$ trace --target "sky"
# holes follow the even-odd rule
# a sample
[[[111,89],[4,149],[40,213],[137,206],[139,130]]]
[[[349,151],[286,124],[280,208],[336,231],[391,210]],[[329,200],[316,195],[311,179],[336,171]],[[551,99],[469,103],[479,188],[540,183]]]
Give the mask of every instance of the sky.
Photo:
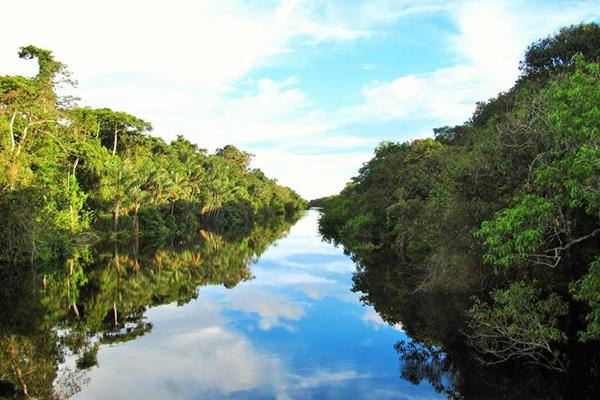
[[[211,151],[230,143],[255,155],[252,164],[309,199],[338,193],[383,140],[404,141],[432,136],[434,127],[461,123],[470,117],[476,104],[510,88],[518,76],[518,63],[530,43],[570,24],[600,20],[600,2],[568,0],[523,1],[407,0],[144,0],[107,0],[100,2],[73,0],[21,0],[4,3],[3,14],[16,16],[0,23],[0,74],[34,75],[36,65],[17,58],[18,47],[31,44],[52,50],[56,58],[68,66],[79,86],[62,89],[62,93],[77,95],[81,105],[125,111],[152,122],[155,134],[169,141],[180,135]]]

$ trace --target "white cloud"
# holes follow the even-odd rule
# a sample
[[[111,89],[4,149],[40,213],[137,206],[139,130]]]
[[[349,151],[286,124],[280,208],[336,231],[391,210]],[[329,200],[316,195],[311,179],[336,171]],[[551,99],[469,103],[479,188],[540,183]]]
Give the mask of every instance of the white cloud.
[[[257,93],[229,100],[223,100],[218,108],[202,114],[203,120],[193,117],[192,121],[206,126],[206,132],[217,132],[221,135],[220,139],[240,143],[258,142],[265,140],[293,140],[308,135],[323,131],[329,128],[321,119],[315,109],[304,93],[295,86],[295,81],[292,77],[280,82],[266,79],[262,79],[256,83]]]
[[[20,18],[9,19],[2,24],[3,40],[1,47],[3,59],[13,54],[19,45],[33,43],[53,49],[62,60],[67,61],[80,76],[105,75],[111,73],[135,72],[152,73],[171,82],[178,81],[187,84],[202,83],[212,86],[226,83],[241,76],[256,64],[261,58],[287,51],[286,42],[291,38],[299,35],[313,38],[317,40],[352,39],[362,35],[359,31],[326,18],[321,21],[316,20],[308,4],[300,1],[283,1],[274,9],[261,8],[239,0],[181,0],[174,4],[156,0],[135,0],[125,2],[110,0],[99,3],[85,3],[73,0],[48,2],[41,0],[24,0],[10,5],[11,14],[27,16],[27,24]]]
[[[339,0],[278,0],[270,2],[248,2],[240,0],[182,0],[172,3],[157,0],[107,1],[102,2],[23,0],[11,2],[3,7],[5,14],[24,17],[6,18],[0,26],[0,61],[4,73],[32,74],[35,65],[16,59],[18,46],[30,43],[54,50],[57,58],[69,65],[82,86],[75,92],[86,105],[105,106],[133,113],[152,122],[156,133],[168,139],[180,133],[202,146],[211,149],[230,143],[243,147],[258,142],[274,142],[271,147],[256,152],[255,165],[308,198],[322,196],[339,191],[371,153],[350,154],[340,151],[355,147],[374,146],[381,136],[369,139],[343,133],[345,125],[383,121],[407,121],[418,118],[431,120],[434,125],[459,123],[470,116],[476,101],[484,100],[509,87],[517,76],[517,65],[527,45],[533,40],[551,33],[561,26],[600,17],[600,4],[592,1],[563,2],[487,1],[441,1],[377,0],[350,2]],[[371,82],[358,93],[359,104],[350,106],[341,102],[334,112],[324,112],[303,89],[304,83],[293,78],[265,79],[250,83],[244,80],[253,69],[260,66],[276,66],[292,53],[298,53],[326,42],[353,43],[359,40],[376,40],[394,30],[398,19],[434,14],[450,17],[457,31],[445,39],[453,57],[444,68]],[[298,154],[304,145],[325,150],[322,154]],[[362,64],[362,69],[371,69],[372,63],[367,59]]]
[[[361,90],[364,100],[361,105],[339,109],[337,117],[349,123],[371,121],[385,121],[401,119],[422,119],[429,118],[440,119],[454,123],[460,123],[473,111],[475,103],[480,97],[484,83],[476,78],[479,74],[477,68],[472,66],[459,66],[448,68],[440,69],[431,73],[416,75],[406,75],[389,82],[375,82]]]
[[[319,154],[291,154],[276,148],[257,151],[254,165],[264,170],[267,175],[277,177],[280,182],[293,188],[308,198],[315,198],[339,192],[344,187],[346,182],[351,176],[355,175],[358,168],[372,157],[372,152],[352,153],[337,152],[333,151]]]
[[[295,302],[284,296],[262,290],[253,289],[252,287],[245,286],[237,289],[227,303],[227,308],[233,310],[256,314],[259,318],[259,328],[262,330],[270,330],[276,327],[283,327],[293,332],[294,328],[289,322],[301,320],[306,314],[306,306]]]
[[[376,329],[385,328],[389,328],[390,324],[384,321],[378,313],[372,308],[368,308],[363,315],[362,319],[364,323],[373,327]],[[400,332],[404,332],[401,322],[396,324],[391,326],[394,329]]]
[[[459,124],[466,120],[474,110],[476,102],[485,100],[511,87],[518,76],[518,65],[528,45],[534,40],[551,33],[562,26],[600,15],[600,6],[588,7],[571,7],[563,13],[551,5],[537,8],[521,1],[480,1],[455,3],[448,10],[458,29],[458,33],[449,37],[448,44],[456,55],[455,66],[441,68],[427,73],[404,75],[390,81],[375,81],[362,89],[363,102],[358,105],[343,108],[337,111],[336,119],[346,123],[388,120],[429,119],[447,124]]]

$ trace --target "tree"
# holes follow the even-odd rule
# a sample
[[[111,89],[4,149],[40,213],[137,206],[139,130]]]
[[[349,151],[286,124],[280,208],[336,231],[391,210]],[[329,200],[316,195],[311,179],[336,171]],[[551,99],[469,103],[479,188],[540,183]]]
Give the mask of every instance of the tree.
[[[566,342],[567,338],[565,333],[561,330],[558,323],[559,319],[567,314],[568,307],[565,301],[557,294],[553,294],[544,299],[540,298],[540,291],[522,282],[512,283],[506,290],[497,290],[492,293],[493,305],[489,305],[477,299],[470,311],[471,316],[470,325],[473,331],[469,335],[469,342],[481,353],[480,360],[483,364],[490,365],[505,362],[512,359],[521,359],[528,363],[532,363],[547,368],[562,371],[566,368],[561,358],[560,353],[555,347],[556,343]]]
[[[340,194],[327,199],[319,225],[324,237],[341,244],[359,263],[361,270],[356,279],[377,272],[381,254],[391,254],[393,266],[406,275],[414,293],[401,293],[416,298],[421,291],[428,294],[465,292],[474,294],[474,306],[462,308],[472,323],[462,329],[470,347],[479,350],[482,362],[536,362],[552,369],[563,369],[562,359],[573,351],[583,353],[590,349],[597,352],[599,303],[597,294],[600,224],[600,24],[583,24],[564,28],[556,35],[532,44],[521,66],[522,76],[513,88],[488,101],[479,103],[472,117],[461,126],[434,129],[435,140],[380,144],[371,161],[365,164]],[[569,349],[575,338],[583,342]]]
[[[54,59],[51,52],[32,46],[21,47],[19,57],[26,59],[38,58],[38,74],[32,78],[17,76],[5,76],[0,78],[0,106],[3,112],[0,117],[7,128],[9,139],[9,155],[7,159],[6,171],[2,178],[3,184],[0,193],[9,189],[14,189],[19,180],[32,179],[24,174],[21,157],[23,152],[33,145],[35,136],[39,134],[44,134],[54,138],[58,137],[56,123],[60,116],[54,91],[54,87],[58,75],[65,72],[65,66]]]
[[[121,240],[131,235],[122,231],[121,219],[125,219],[136,242],[141,236],[157,237],[186,235],[208,225],[223,226],[233,222],[243,225],[230,228],[246,232],[254,223],[254,216],[259,209],[264,217],[292,217],[306,205],[293,191],[249,169],[251,155],[232,146],[226,146],[212,155],[181,137],[167,145],[162,139],[146,135],[153,129],[150,123],[134,115],[105,108],[91,109],[57,98],[55,87],[69,77],[65,66],[54,59],[50,51],[27,45],[18,54],[25,59],[38,59],[39,71],[35,77],[7,76],[0,78],[0,216],[4,223],[0,230],[0,237],[6,245],[0,252],[0,260],[15,262],[24,258],[33,263],[39,259],[49,263],[73,253],[77,244],[109,231],[113,240]]]
[[[576,54],[582,54],[589,62],[597,62],[600,58],[600,25],[593,23],[584,23],[577,25],[573,25],[561,29],[558,34],[547,37],[536,42],[529,46],[525,54],[524,60],[520,64],[520,68],[523,75],[528,76],[544,73],[557,69],[562,69],[573,66]]]
[[[107,108],[97,109],[92,111],[97,121],[99,129],[98,133],[103,145],[110,149],[114,157],[117,153],[119,137],[123,143],[133,136],[139,135],[152,130],[151,124],[130,114],[123,112],[116,112]]]

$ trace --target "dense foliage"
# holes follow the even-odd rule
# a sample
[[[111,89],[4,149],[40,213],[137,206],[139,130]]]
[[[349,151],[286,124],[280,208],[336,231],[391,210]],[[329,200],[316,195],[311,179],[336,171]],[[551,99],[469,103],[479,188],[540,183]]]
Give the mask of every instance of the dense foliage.
[[[462,292],[476,295],[462,306],[461,312],[470,315],[461,327],[463,335],[482,363],[523,362],[561,371],[569,369],[568,352],[575,348],[599,356],[600,316],[600,25],[583,24],[562,29],[557,35],[539,41],[530,46],[521,65],[521,76],[513,88],[478,106],[471,119],[461,126],[435,129],[435,138],[402,143],[382,143],[376,150],[373,159],[366,163],[340,194],[325,200],[325,209],[320,221],[320,228],[325,237],[343,245],[359,263],[354,289],[365,292],[365,300],[381,309],[381,303],[395,303],[389,297]],[[384,268],[385,276],[380,274],[381,254],[393,254],[394,268]],[[390,273],[402,280],[401,289],[392,284],[376,284],[375,279],[388,280]],[[419,312],[404,306],[407,300],[399,299],[393,315],[400,309],[411,315]]]
[[[116,112],[106,108],[98,109],[77,106],[71,98],[60,98],[55,92],[57,85],[69,83],[66,67],[54,59],[50,51],[28,46],[21,49],[19,56],[26,59],[38,59],[39,71],[35,77],[13,76],[0,76],[0,219],[3,223],[0,227],[0,262],[18,263],[24,259],[49,261],[66,256],[73,251],[73,244],[104,236],[104,232],[112,232],[113,237],[133,236],[172,237],[209,225],[228,231],[248,231],[255,221],[289,217],[307,205],[294,191],[268,178],[259,170],[250,168],[251,155],[229,145],[211,154],[181,137],[168,144],[159,138],[148,135],[152,128],[150,123],[124,112]]]

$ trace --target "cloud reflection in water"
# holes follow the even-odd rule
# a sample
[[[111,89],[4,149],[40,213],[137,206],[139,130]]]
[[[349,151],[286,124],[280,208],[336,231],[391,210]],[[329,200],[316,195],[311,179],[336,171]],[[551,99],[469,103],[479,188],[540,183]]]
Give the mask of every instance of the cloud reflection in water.
[[[150,309],[147,314],[154,327],[151,333],[134,341],[111,347],[102,347],[98,355],[99,366],[90,372],[91,381],[76,398],[87,399],[128,399],[265,398],[371,398],[376,392],[380,398],[438,398],[433,389],[425,385],[415,386],[399,379],[399,360],[392,346],[397,340],[405,338],[400,326],[389,327],[372,308],[361,305],[357,294],[351,293],[353,263],[341,250],[321,241],[316,229],[318,213],[312,210],[293,227],[289,235],[270,248],[252,268],[255,278],[230,290],[215,286],[199,288],[199,298],[179,308],[173,304]]]

